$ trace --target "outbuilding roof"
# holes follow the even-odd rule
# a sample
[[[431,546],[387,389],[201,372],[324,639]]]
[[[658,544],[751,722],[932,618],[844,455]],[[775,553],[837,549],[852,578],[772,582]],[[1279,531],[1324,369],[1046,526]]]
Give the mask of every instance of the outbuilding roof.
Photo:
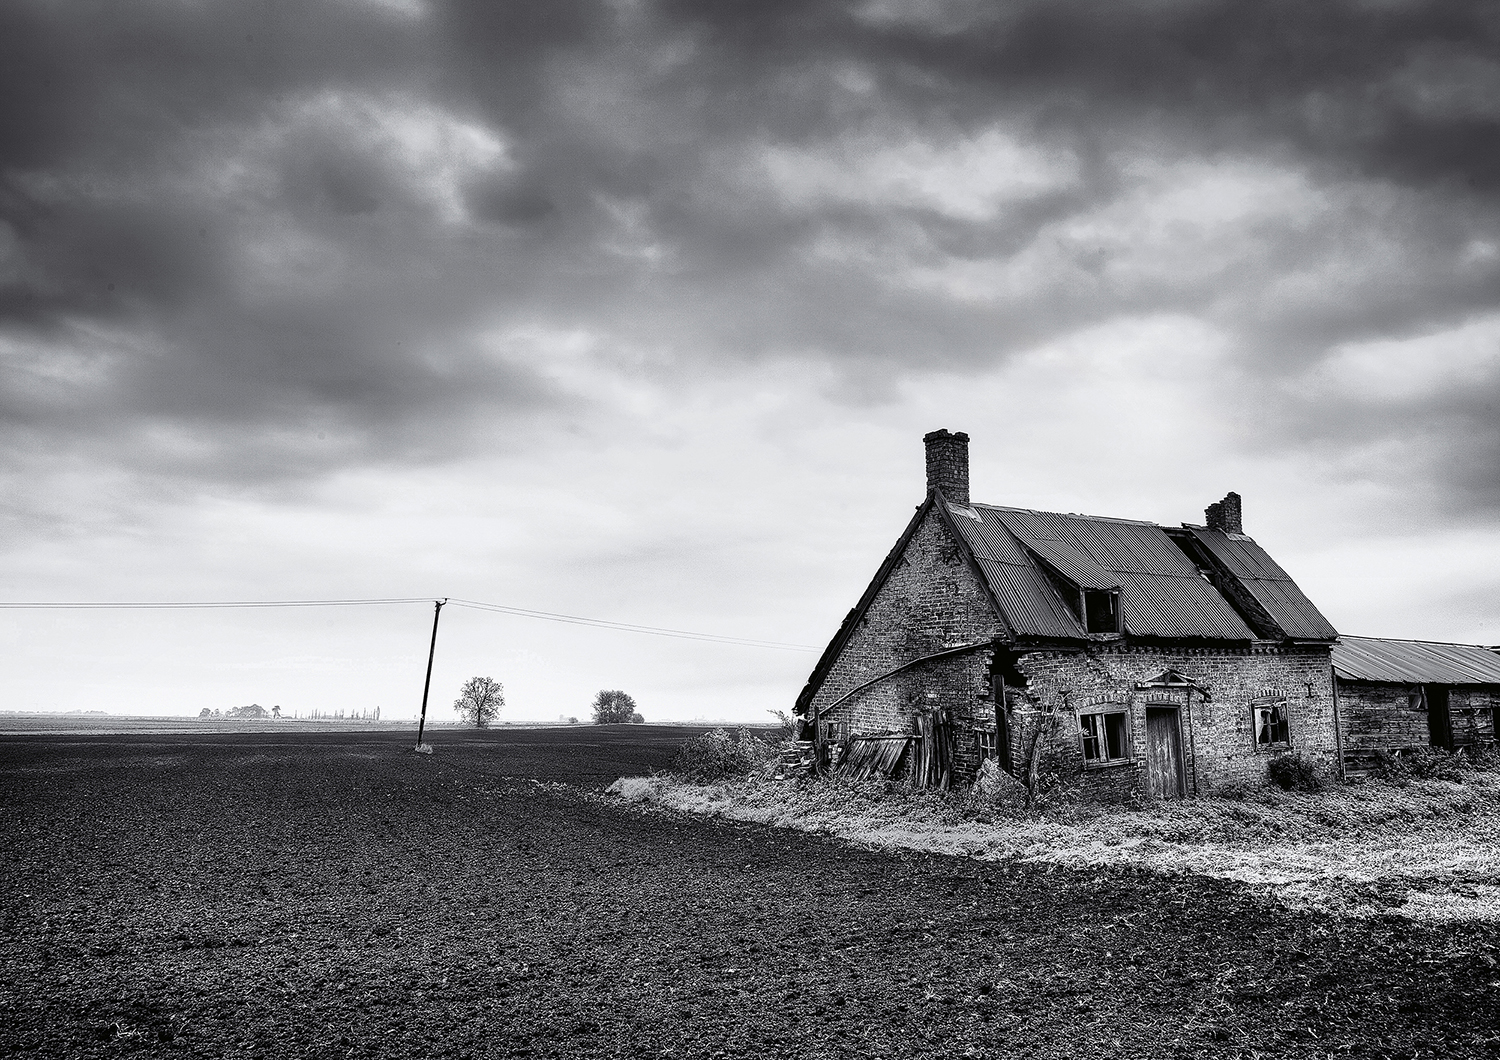
[[[1481,646],[1454,643],[1345,636],[1331,649],[1334,672],[1343,679],[1383,682],[1469,685],[1478,684],[1500,684],[1500,654]]]

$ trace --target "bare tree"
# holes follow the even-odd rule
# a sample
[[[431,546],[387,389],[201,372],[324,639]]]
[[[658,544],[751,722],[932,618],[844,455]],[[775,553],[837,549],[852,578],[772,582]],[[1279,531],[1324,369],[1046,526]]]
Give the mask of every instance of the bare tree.
[[[596,695],[591,705],[593,719],[596,724],[614,724],[629,723],[638,717],[636,703],[628,693],[620,690],[601,690]]]
[[[455,701],[454,708],[462,719],[479,728],[486,728],[497,717],[504,704],[503,686],[492,678],[476,676],[470,679],[462,688],[460,697]]]
[[[1061,730],[1061,719],[1050,707],[1034,715],[1031,735],[1023,761],[1023,767],[1018,777],[1026,791],[1025,806],[1028,810],[1035,806],[1048,783],[1056,780],[1055,776],[1043,775],[1042,768],[1043,757],[1052,746]]]

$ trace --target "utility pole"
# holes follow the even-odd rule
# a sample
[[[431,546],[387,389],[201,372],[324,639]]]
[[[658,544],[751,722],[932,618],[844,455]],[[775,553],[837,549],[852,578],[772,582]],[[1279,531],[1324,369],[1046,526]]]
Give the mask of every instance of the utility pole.
[[[439,619],[442,606],[448,601],[444,599],[435,602],[434,619],[422,701],[416,750],[420,752],[424,751],[423,736],[425,725],[425,719],[435,650]]]

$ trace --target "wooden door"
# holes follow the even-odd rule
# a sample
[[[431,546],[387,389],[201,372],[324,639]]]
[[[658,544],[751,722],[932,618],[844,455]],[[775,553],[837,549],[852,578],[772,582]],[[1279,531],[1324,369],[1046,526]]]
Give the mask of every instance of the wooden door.
[[[1154,798],[1180,798],[1185,794],[1179,714],[1177,707],[1146,707],[1146,756],[1148,793]]]

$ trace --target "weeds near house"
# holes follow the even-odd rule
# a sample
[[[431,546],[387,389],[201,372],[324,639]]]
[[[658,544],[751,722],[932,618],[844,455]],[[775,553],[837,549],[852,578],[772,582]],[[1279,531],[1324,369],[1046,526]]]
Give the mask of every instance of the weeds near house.
[[[1283,790],[1310,793],[1320,792],[1327,787],[1327,781],[1322,770],[1299,754],[1294,753],[1280,756],[1271,760],[1266,768],[1269,780]]]
[[[1398,785],[1414,780],[1439,780],[1460,783],[1466,779],[1466,775],[1478,769],[1494,768],[1494,753],[1488,749],[1479,749],[1471,756],[1462,752],[1455,754],[1436,748],[1417,748],[1402,752],[1381,752],[1376,755],[1374,769],[1379,776]]]
[[[799,726],[798,721],[786,712],[779,709],[767,711],[776,717],[780,726],[780,737],[785,740],[790,740],[796,737]]]
[[[731,778],[743,778],[762,771],[777,759],[778,751],[774,744],[756,736],[743,726],[734,734],[719,728],[689,740],[682,747],[667,772],[674,776],[698,783],[709,783]]]

